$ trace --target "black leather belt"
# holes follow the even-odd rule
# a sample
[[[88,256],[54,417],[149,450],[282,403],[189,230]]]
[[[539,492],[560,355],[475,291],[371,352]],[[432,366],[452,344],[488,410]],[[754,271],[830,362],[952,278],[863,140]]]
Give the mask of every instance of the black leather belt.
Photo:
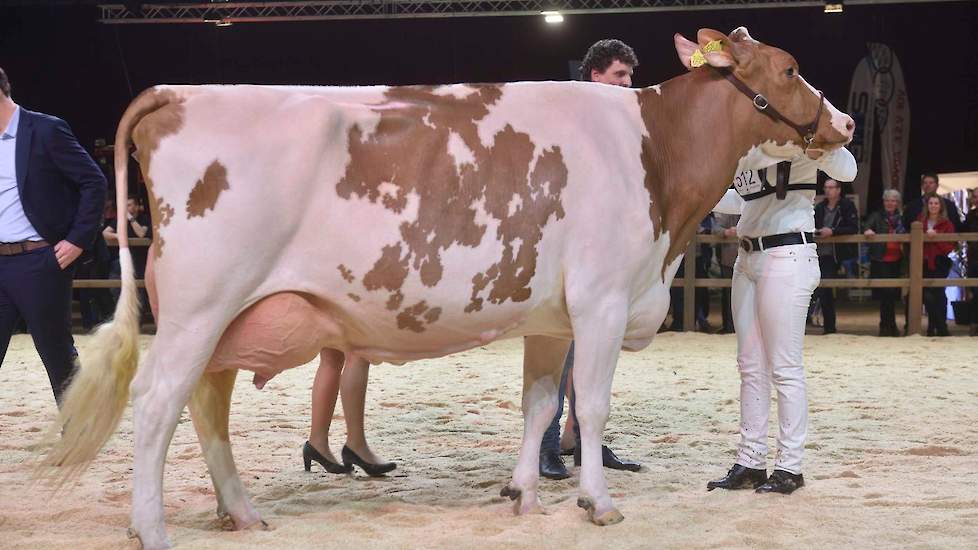
[[[744,238],[740,239],[740,246],[747,252],[759,251],[782,246],[813,243],[814,241],[814,234],[810,232],[795,232],[765,236],[757,238]]]

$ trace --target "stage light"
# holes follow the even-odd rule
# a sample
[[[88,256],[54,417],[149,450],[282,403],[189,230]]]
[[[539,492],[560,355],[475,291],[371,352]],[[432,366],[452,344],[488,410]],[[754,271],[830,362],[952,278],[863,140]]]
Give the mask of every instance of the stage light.
[[[840,2],[836,3],[830,3],[826,2],[824,9],[824,13],[843,13],[843,3]]]
[[[222,18],[221,20],[214,24],[218,27],[228,27],[232,25],[232,21],[228,18]]]
[[[544,17],[545,22],[551,24],[555,24],[563,22],[563,16],[557,11],[542,11],[541,13]]]

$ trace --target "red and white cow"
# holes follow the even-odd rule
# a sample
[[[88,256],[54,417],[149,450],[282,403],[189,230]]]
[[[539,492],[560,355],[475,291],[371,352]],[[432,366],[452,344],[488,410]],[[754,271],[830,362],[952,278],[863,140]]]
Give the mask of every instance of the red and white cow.
[[[148,279],[159,329],[144,364],[137,370],[135,285],[126,239],[120,234],[124,289],[113,324],[101,328],[68,395],[57,430],[65,430],[46,463],[78,466],[58,471],[67,476],[90,462],[115,429],[131,388],[134,405],[135,455],[132,530],[148,548],[167,547],[162,496],[163,460],[180,412],[188,400],[222,511],[240,528],[262,524],[235,470],[226,425],[236,370],[254,370],[258,384],[282,370],[308,362],[322,349],[336,349],[377,362],[401,362],[441,356],[503,338],[526,337],[523,407],[526,431],[512,481],[502,492],[513,497],[520,514],[536,510],[540,437],[554,413],[560,367],[571,338],[577,340],[574,380],[582,442],[581,505],[595,524],[610,524],[623,519],[611,501],[601,467],[600,437],[609,411],[610,388],[619,351],[647,347],[667,312],[670,285],[687,241],[738,172],[802,152],[801,130],[762,112],[722,74],[726,70],[747,87],[761,91],[786,120],[815,122],[804,149],[813,156],[849,142],[853,121],[828,105],[801,78],[790,54],[752,40],[744,28],[729,35],[701,29],[697,45],[676,34],[677,53],[689,72],[655,87],[638,90],[583,82],[548,82],[428,87],[157,86],[136,98],[121,120],[116,143],[116,182],[126,182],[126,153],[131,135],[150,192],[154,235]],[[125,205],[126,186],[118,186],[119,205]],[[691,58],[706,65],[691,69]]]

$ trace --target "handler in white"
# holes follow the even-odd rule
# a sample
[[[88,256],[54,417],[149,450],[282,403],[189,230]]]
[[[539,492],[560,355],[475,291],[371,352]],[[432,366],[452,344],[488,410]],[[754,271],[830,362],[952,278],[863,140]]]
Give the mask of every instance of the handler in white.
[[[742,215],[736,229],[742,245],[735,264],[732,285],[732,309],[738,342],[737,362],[740,375],[741,439],[735,464],[723,478],[709,482],[707,488],[741,489],[754,488],[758,493],[771,492],[789,494],[804,485],[801,467],[807,431],[807,399],[802,360],[802,350],[807,311],[812,293],[820,281],[819,263],[813,238],[814,224],[813,204],[818,169],[839,181],[852,181],[856,175],[856,161],[848,150],[841,148],[815,161],[803,156],[792,161],[783,198],[777,196],[775,184],[776,168],[741,172],[716,208],[716,212]],[[771,478],[766,475],[767,439],[772,381],[778,393],[778,450]]]

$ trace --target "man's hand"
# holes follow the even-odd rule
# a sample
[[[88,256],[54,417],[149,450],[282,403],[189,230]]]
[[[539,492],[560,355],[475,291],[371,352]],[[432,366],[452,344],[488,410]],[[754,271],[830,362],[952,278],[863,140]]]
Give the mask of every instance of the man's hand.
[[[727,237],[733,237],[737,236],[737,232],[736,227],[731,227],[729,228],[725,228],[723,231],[723,235]]]
[[[869,236],[875,235],[877,233],[871,229],[867,229],[864,231],[864,235]]]
[[[76,260],[82,254],[82,249],[66,240],[62,240],[55,245],[54,248],[56,258],[61,269],[63,270]]]
[[[818,236],[823,237],[830,237],[834,234],[833,233],[832,229],[826,227],[818,230]]]

